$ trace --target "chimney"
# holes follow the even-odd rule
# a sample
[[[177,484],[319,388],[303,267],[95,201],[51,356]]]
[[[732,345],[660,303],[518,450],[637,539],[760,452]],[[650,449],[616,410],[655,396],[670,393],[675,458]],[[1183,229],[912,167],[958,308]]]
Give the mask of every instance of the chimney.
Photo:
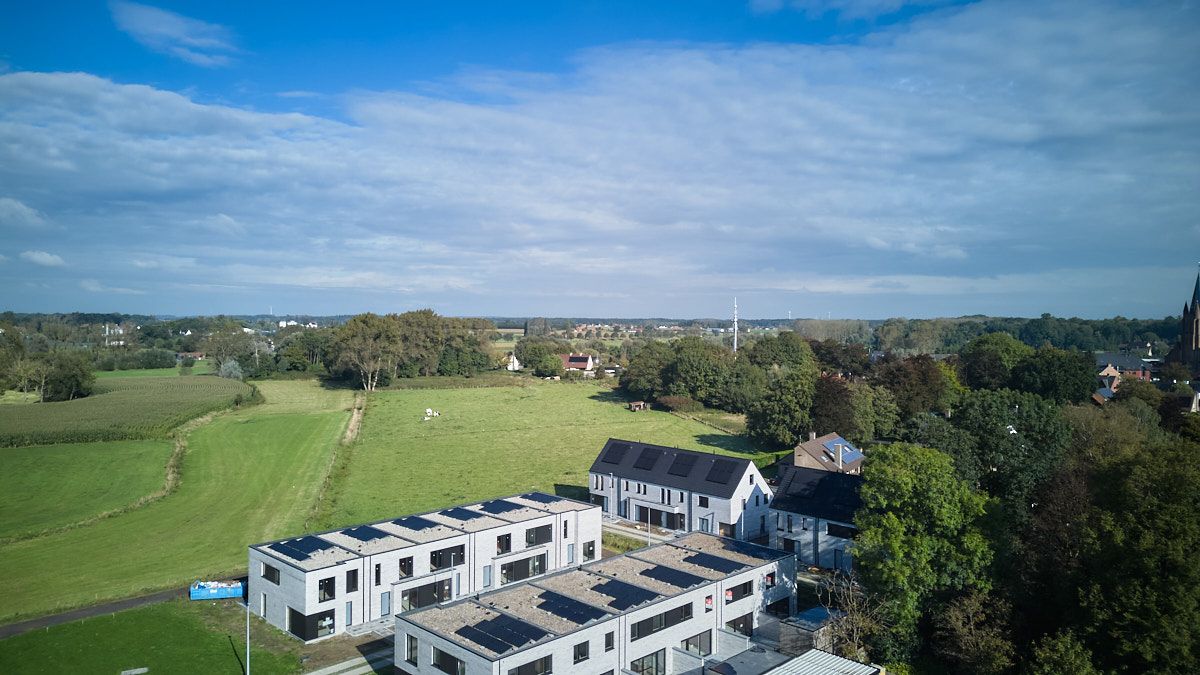
[[[812,441],[816,440],[817,436],[816,432],[814,431],[810,431],[808,441]]]
[[[843,471],[843,446],[840,442],[835,445],[837,464],[839,471]]]

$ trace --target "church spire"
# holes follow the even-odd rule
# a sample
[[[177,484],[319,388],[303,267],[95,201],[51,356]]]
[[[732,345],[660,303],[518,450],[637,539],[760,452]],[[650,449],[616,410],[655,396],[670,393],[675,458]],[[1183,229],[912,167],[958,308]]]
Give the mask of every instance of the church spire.
[[[1200,272],[1198,272],[1196,282],[1193,293],[1192,300],[1192,305],[1193,309],[1200,305]]]

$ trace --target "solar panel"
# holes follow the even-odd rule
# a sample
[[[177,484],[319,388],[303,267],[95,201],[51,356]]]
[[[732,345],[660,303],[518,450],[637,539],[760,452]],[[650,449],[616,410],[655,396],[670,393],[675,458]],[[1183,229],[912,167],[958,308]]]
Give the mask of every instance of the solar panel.
[[[418,531],[435,528],[440,524],[418,516],[409,516],[407,517],[398,519],[391,521],[395,524],[411,530]]]
[[[438,513],[447,517],[462,521],[466,521],[485,517],[484,515],[478,512],[459,507],[455,507],[450,509],[444,510]]]
[[[664,452],[661,448],[649,447],[645,447],[641,452],[634,464],[634,468],[642,470],[652,470],[655,465]]]
[[[482,503],[479,508],[486,513],[495,514],[500,514],[525,508],[524,506],[501,499]]]
[[[627,443],[617,442],[611,444],[601,459],[602,462],[612,464],[619,464],[623,459],[632,446]]]
[[[538,492],[533,492],[522,495],[523,498],[533,501],[545,504],[555,503],[563,500],[563,498]]]
[[[582,625],[590,621],[605,617],[607,613],[600,609],[574,599],[552,591],[545,591],[537,597],[543,602],[537,605],[539,609],[568,620],[578,625]]]
[[[683,559],[687,563],[728,574],[747,567],[741,563],[706,553],[700,552]]]
[[[593,591],[614,599],[607,604],[620,612],[630,608],[655,599],[659,597],[657,593],[631,584],[615,580],[608,580],[592,587]]]
[[[705,580],[689,573],[660,565],[656,565],[640,572],[641,575],[653,579],[684,589],[705,583]]]
[[[725,485],[731,477],[737,465],[735,461],[727,459],[715,459],[706,477],[707,481]]]
[[[315,552],[335,547],[331,544],[313,536],[305,536],[296,539],[272,544],[268,547],[296,560],[306,560]]]
[[[378,539],[387,538],[389,534],[371,526],[364,525],[362,526],[354,527],[343,530],[342,533],[353,538],[363,542],[369,542]]]
[[[504,615],[500,615],[473,625],[459,628],[456,633],[481,645],[497,653],[507,652],[511,648],[518,648],[546,637],[549,633],[529,623]]]
[[[848,463],[860,460],[865,456],[861,451],[844,439],[839,438],[823,443],[833,461],[837,461],[837,445],[843,445],[842,459],[843,463]]]
[[[497,654],[501,654],[509,650],[510,645],[503,641],[493,637],[482,631],[472,626],[465,626],[454,631],[459,635],[472,641]]]
[[[692,454],[678,453],[668,470],[668,474],[676,476],[685,477],[689,475],[697,460],[697,456]]]

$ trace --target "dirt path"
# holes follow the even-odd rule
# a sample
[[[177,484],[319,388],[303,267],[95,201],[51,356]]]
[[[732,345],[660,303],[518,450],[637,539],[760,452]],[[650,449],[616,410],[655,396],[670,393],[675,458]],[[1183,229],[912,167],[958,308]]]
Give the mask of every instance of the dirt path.
[[[356,394],[351,417],[342,440],[342,445],[349,445],[357,438],[364,412],[366,400],[365,393],[360,392]]]
[[[166,601],[186,595],[186,590],[176,588],[148,595],[111,602],[21,622],[0,626],[0,640],[32,631],[66,623]]]

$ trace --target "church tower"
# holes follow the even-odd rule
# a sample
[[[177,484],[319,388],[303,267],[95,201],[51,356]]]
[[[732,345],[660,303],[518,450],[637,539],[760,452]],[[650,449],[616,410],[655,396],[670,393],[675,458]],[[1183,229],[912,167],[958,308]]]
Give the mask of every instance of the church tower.
[[[1169,356],[1168,361],[1178,362],[1186,366],[1194,374],[1200,373],[1200,274],[1198,274],[1190,302],[1185,303],[1181,320],[1180,340]]]

